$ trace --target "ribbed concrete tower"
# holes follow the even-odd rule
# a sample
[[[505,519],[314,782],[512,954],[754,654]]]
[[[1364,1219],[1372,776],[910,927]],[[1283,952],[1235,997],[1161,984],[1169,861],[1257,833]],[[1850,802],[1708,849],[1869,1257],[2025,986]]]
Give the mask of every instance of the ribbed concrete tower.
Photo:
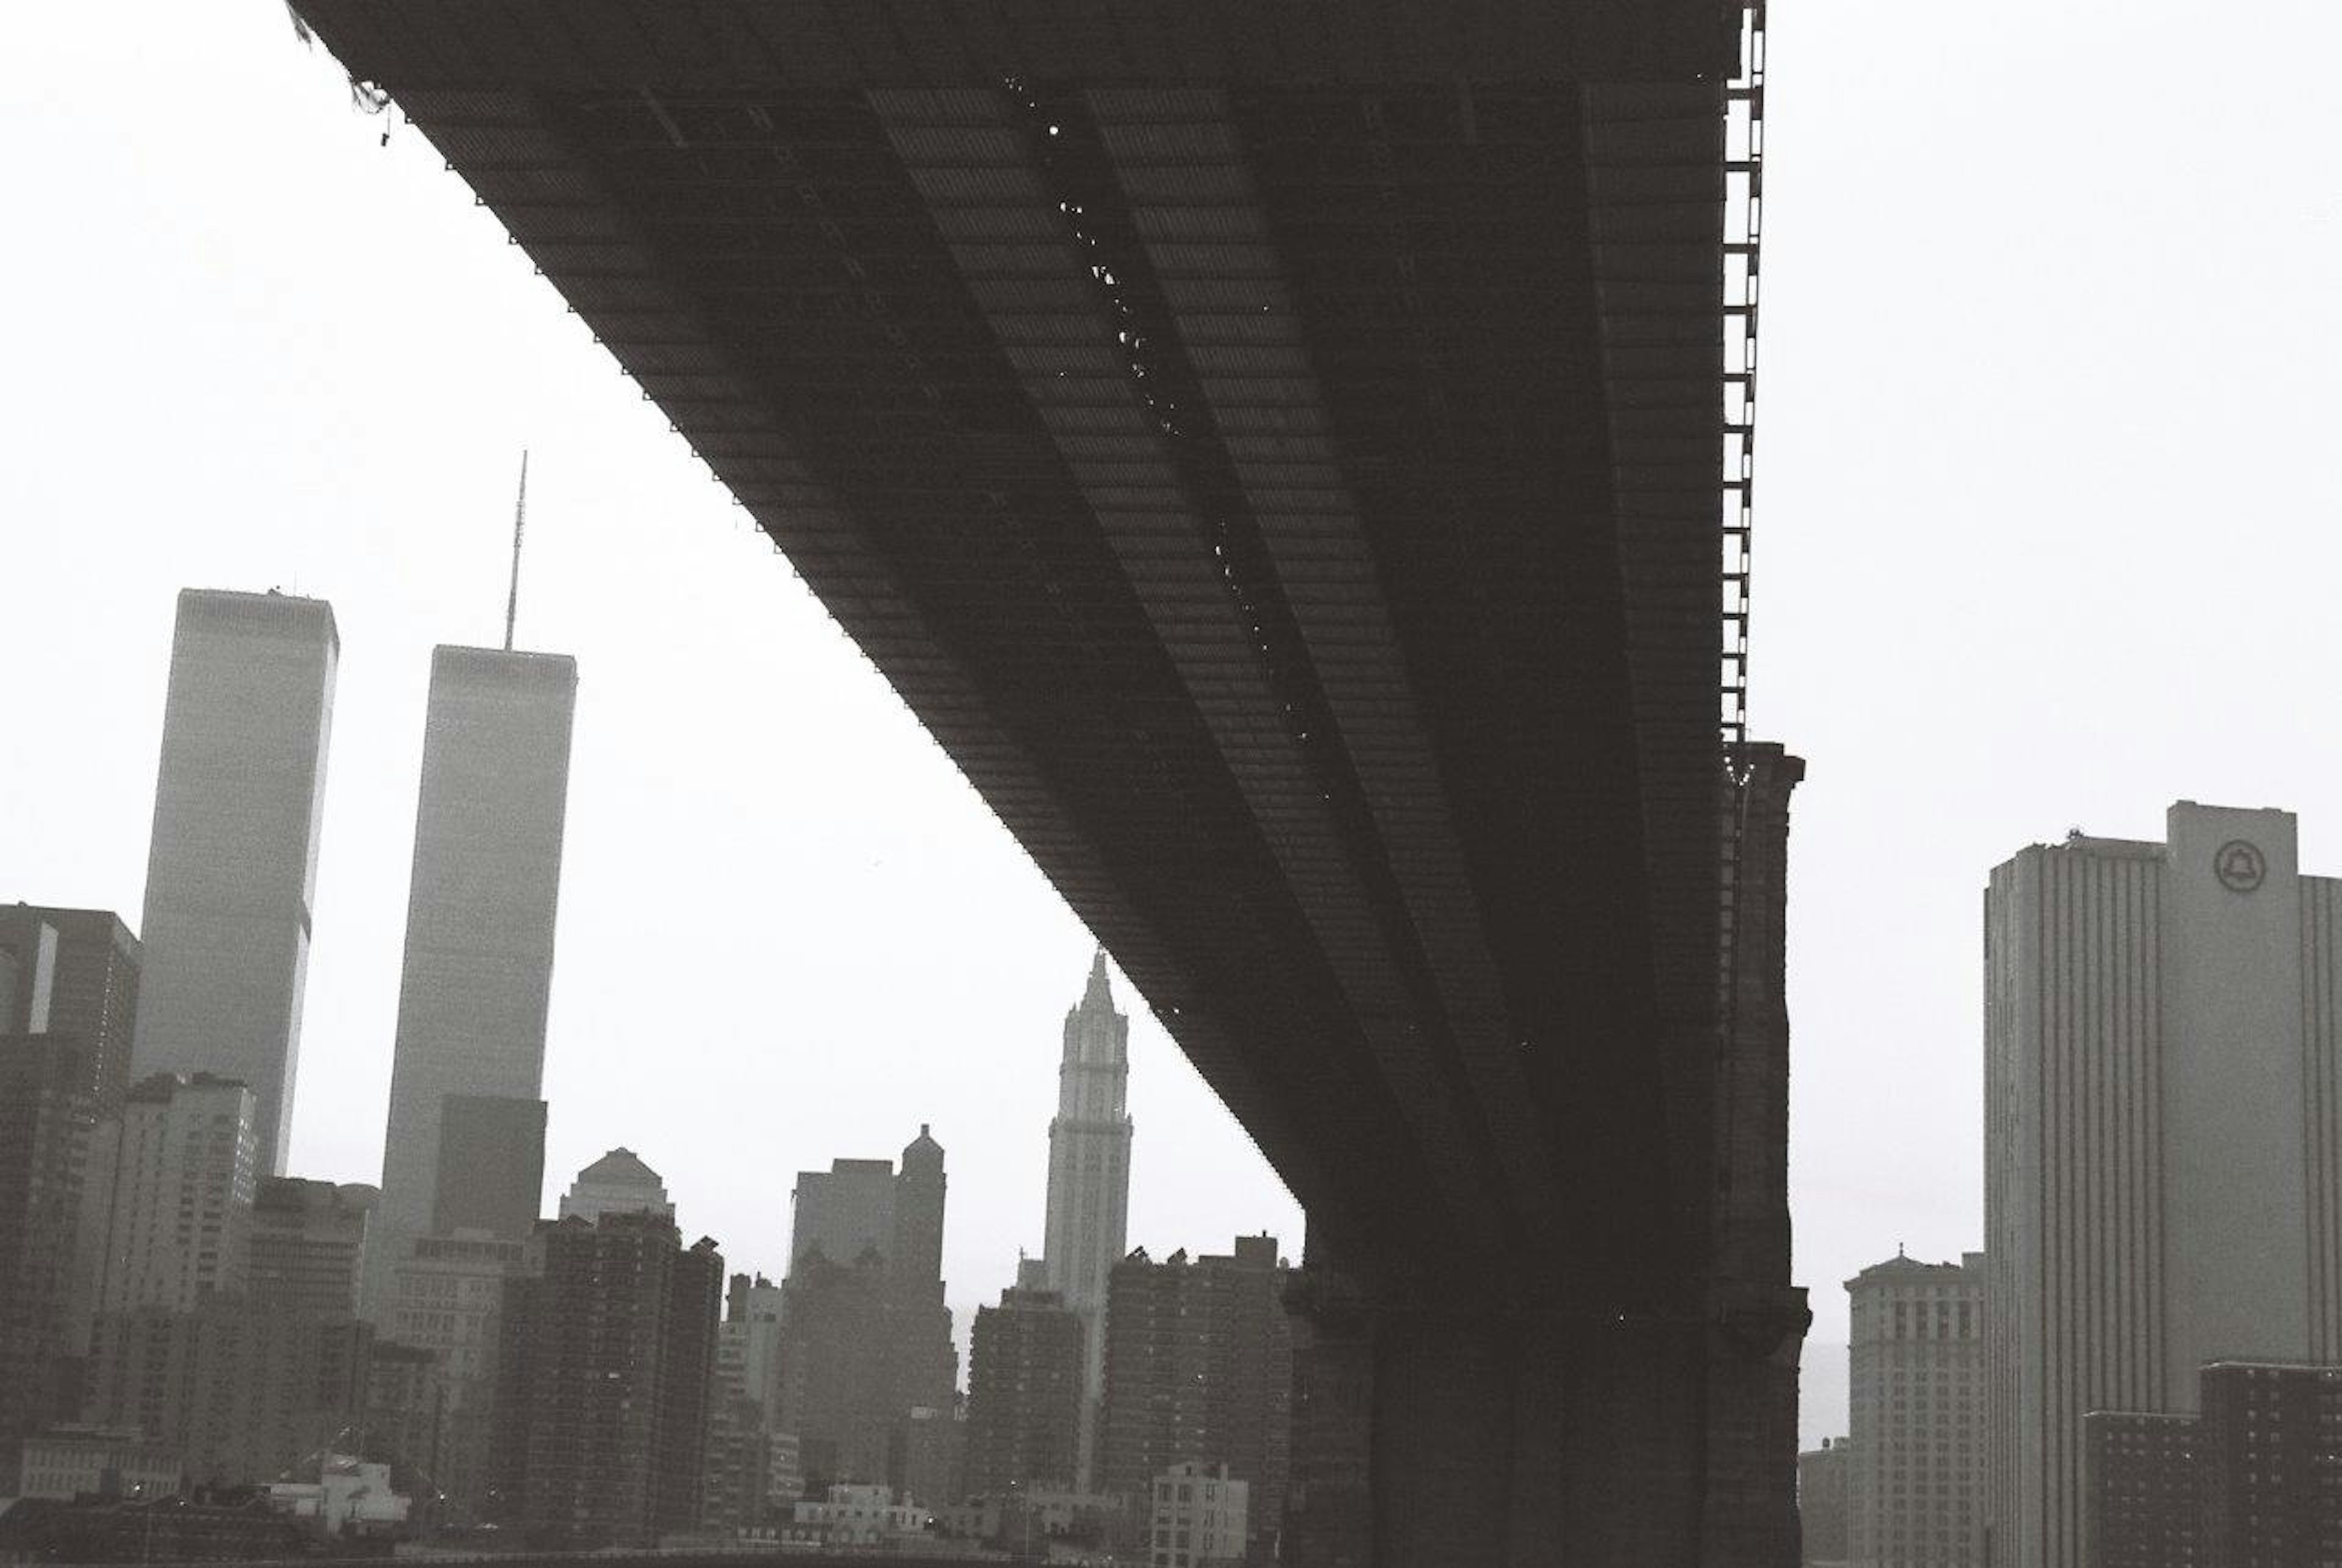
[[[1050,1127],[1051,1152],[1045,1250],[1046,1281],[1083,1320],[1086,1337],[1081,1449],[1081,1486],[1088,1488],[1094,1459],[1096,1415],[1103,1391],[1104,1349],[1103,1320],[1110,1270],[1125,1254],[1132,1122],[1126,1110],[1128,1020],[1113,1007],[1103,948],[1096,955],[1083,1000],[1067,1015],[1064,1025],[1059,1110]]]

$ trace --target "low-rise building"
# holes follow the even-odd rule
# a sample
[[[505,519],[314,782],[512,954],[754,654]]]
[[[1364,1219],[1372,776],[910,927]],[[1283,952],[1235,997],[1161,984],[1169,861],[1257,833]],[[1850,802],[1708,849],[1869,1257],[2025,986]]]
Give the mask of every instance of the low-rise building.
[[[896,1502],[890,1488],[875,1484],[833,1484],[823,1500],[796,1503],[792,1523],[780,1537],[788,1543],[829,1546],[889,1546],[926,1538],[930,1514],[926,1509]]]
[[[317,1480],[272,1483],[265,1489],[271,1508],[280,1514],[301,1521],[327,1536],[401,1534],[409,1514],[410,1499],[394,1490],[388,1465],[358,1461],[347,1455],[331,1454],[320,1461]]]
[[[1235,1563],[1245,1560],[1247,1541],[1249,1483],[1231,1477],[1227,1467],[1182,1463],[1154,1480],[1147,1537],[1149,1568],[1201,1568],[1206,1564]]]
[[[0,1495],[66,1501],[79,1497],[155,1498],[175,1495],[180,1491],[183,1467],[177,1453],[144,1443],[136,1430],[87,1426],[62,1426],[0,1446]]]

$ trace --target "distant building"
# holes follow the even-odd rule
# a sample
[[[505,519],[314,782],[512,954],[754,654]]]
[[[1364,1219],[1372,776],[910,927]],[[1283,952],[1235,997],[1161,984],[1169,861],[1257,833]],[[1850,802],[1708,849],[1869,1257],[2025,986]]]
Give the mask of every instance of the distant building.
[[[94,1323],[85,1420],[106,1427],[137,1429],[149,1442],[183,1456],[190,1481],[199,1484],[250,1484],[265,1482],[307,1455],[330,1447],[358,1423],[365,1407],[373,1332],[355,1319],[262,1311],[243,1298],[211,1296],[191,1310],[150,1306],[102,1315]]]
[[[911,1406],[906,1413],[903,1429],[902,1495],[929,1510],[966,1494],[966,1427],[964,1403],[956,1397],[941,1404]]]
[[[1233,1477],[1227,1466],[1186,1463],[1174,1465],[1153,1482],[1147,1533],[1149,1568],[1194,1568],[1243,1563],[1246,1558],[1249,1537],[1248,1483]]]
[[[82,1045],[87,1056],[87,1088],[100,1117],[113,1114],[129,1083],[139,989],[142,948],[119,918],[111,911],[52,908],[18,904],[0,906],[0,1034],[45,1034],[68,1037]]]
[[[0,1034],[0,1440],[26,1436],[71,1413],[77,1398],[70,1356],[81,1347],[80,1313],[85,1267],[77,1238],[85,1206],[84,1183],[91,1147],[93,1111],[86,1049],[70,1037],[43,1034]]]
[[[1369,1568],[1374,1561],[1371,1434],[1374,1357],[1370,1321],[1356,1283],[1332,1271],[1292,1270],[1284,1293],[1294,1370],[1287,1483],[1277,1544],[1278,1562],[1297,1568]]]
[[[727,1283],[724,1321],[718,1325],[709,1406],[702,1527],[726,1535],[786,1514],[802,1493],[794,1484],[781,1499],[773,1494],[773,1444],[778,1430],[780,1289],[762,1277],[733,1274]],[[795,1468],[795,1443],[791,1441],[788,1466]]]
[[[880,1161],[837,1161],[830,1173],[799,1174],[790,1273],[785,1283],[781,1327],[781,1428],[797,1437],[806,1483],[816,1490],[841,1483],[912,1487],[914,1468],[935,1473],[931,1453],[912,1453],[914,1411],[952,1412],[958,1372],[940,1268],[946,1185],[943,1151],[925,1124],[903,1152],[899,1174]],[[925,1436],[949,1443],[938,1431]]]
[[[1104,1389],[1105,1337],[1103,1328],[1111,1270],[1125,1255],[1133,1123],[1126,1111],[1128,1020],[1114,1005],[1102,948],[1094,958],[1084,996],[1063,1022],[1059,1108],[1049,1127],[1050,1151],[1044,1261],[1046,1283],[1084,1323],[1086,1343],[1077,1471],[1079,1484],[1090,1485],[1096,1455],[1096,1427]]]
[[[888,1160],[841,1159],[834,1161],[830,1172],[798,1172],[794,1195],[789,1273],[793,1276],[805,1257],[816,1251],[831,1263],[850,1267],[868,1253],[884,1261],[892,1246],[897,1173]]]
[[[251,1213],[247,1292],[260,1305],[344,1318],[356,1313],[370,1212],[377,1194],[371,1186],[272,1176],[258,1181]]]
[[[397,1490],[388,1464],[365,1462],[346,1455],[327,1454],[315,1466],[303,1465],[304,1479],[272,1483],[265,1490],[271,1510],[282,1516],[304,1522],[318,1534],[339,1540],[365,1536],[394,1540],[407,1522],[411,1499]],[[305,1478],[313,1469],[317,1479]]]
[[[999,1496],[1014,1487],[1070,1491],[1078,1473],[1086,1343],[1085,1321],[1053,1290],[1012,1288],[1003,1292],[999,1304],[977,1309],[971,1333],[968,1391],[966,1493]]]
[[[490,1454],[505,1518],[533,1541],[550,1545],[656,1544],[662,1535],[695,1527],[704,1504],[704,1443],[723,1275],[722,1258],[710,1239],[686,1249],[671,1219],[653,1213],[628,1212],[543,1223],[531,1247],[539,1267],[507,1282],[501,1323],[496,1437]]]
[[[896,1503],[889,1489],[882,1485],[834,1484],[820,1501],[800,1501],[794,1508],[793,1529],[784,1533],[783,1539],[796,1544],[839,1548],[895,1546],[924,1541],[929,1515],[925,1509]]]
[[[132,1074],[212,1073],[245,1083],[253,1090],[256,1173],[283,1174],[295,1081],[338,641],[332,608],[323,601],[286,595],[187,589],[179,594],[141,928],[144,948]]]
[[[401,1492],[427,1497],[444,1489],[449,1480],[454,1414],[452,1380],[440,1353],[428,1348],[377,1339],[371,1344],[365,1369],[359,1419],[343,1445],[388,1468]]]
[[[475,1520],[486,1500],[495,1406],[501,1316],[506,1281],[524,1268],[524,1243],[478,1233],[418,1238],[395,1272],[385,1325],[395,1342],[430,1350],[442,1365],[447,1411],[436,1488],[446,1495],[446,1513],[459,1520]]]
[[[1274,1237],[1236,1237],[1231,1254],[1190,1259],[1182,1252],[1157,1264],[1138,1250],[1113,1269],[1106,1318],[1106,1389],[1099,1446],[1100,1489],[1142,1504],[1152,1496],[1156,1479],[1178,1463],[1220,1467],[1249,1486],[1250,1523],[1261,1549],[1272,1548],[1282,1517],[1288,1471],[1293,1381],[1292,1330],[1282,1301],[1288,1276]]]
[[[2300,874],[2293,814],[2179,803],[2169,809],[2163,843],[2071,836],[2061,844],[2028,846],[1993,872],[1986,899],[1986,1243],[1990,1287],[1990,1517],[1995,1568],[2074,1568],[2082,1553],[2084,1414],[2094,1410],[2194,1413],[2199,1364],[2223,1357],[2291,1363],[2342,1363],[2342,1118],[2320,1108],[2342,1104],[2342,1017],[2329,979],[2342,964],[2342,881]]]
[[[523,1241],[538,1212],[542,1182],[543,1071],[577,674],[569,655],[441,645],[433,654],[383,1173],[382,1232],[386,1240],[368,1297],[378,1303],[414,1236],[472,1227]],[[458,1095],[471,1103],[457,1119],[445,1119],[445,1107]]]
[[[182,1487],[181,1461],[175,1452],[144,1443],[135,1430],[66,1425],[0,1444],[0,1496],[68,1501],[85,1496],[155,1499],[176,1495]]]
[[[622,1147],[611,1150],[582,1170],[559,1202],[557,1218],[596,1221],[607,1214],[645,1213],[673,1220],[675,1211],[660,1176],[631,1151]]]
[[[214,1294],[241,1294],[245,1283],[258,1163],[255,1095],[242,1083],[199,1073],[185,1079],[161,1073],[144,1079],[125,1094],[119,1116],[100,1127],[92,1147],[86,1242],[93,1246],[94,1307],[101,1314],[149,1307],[189,1311]]]
[[[1801,1453],[1798,1462],[1797,1503],[1802,1543],[1801,1562],[1814,1568],[1847,1563],[1849,1560],[1848,1522],[1849,1514],[1848,1485],[1852,1449],[1848,1439],[1824,1439],[1821,1448]]]
[[[1855,1564],[1897,1564],[1899,1568],[1987,1568],[1984,1511],[1985,1259],[1970,1253],[1958,1263],[1926,1263],[1900,1256],[1867,1268],[1846,1284],[1850,1297],[1850,1399],[1852,1458],[1847,1474],[1847,1558]]]
[[[2200,1543],[2197,1419],[2189,1415],[2104,1411],[2088,1413],[2083,1422],[2084,1453],[2082,1468],[2083,1563],[2087,1568],[2197,1568],[2204,1562]]]

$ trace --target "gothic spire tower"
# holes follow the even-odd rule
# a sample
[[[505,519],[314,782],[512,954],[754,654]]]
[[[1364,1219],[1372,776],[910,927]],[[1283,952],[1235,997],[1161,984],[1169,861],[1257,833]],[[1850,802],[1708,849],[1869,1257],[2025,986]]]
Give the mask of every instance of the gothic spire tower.
[[[1044,1263],[1048,1288],[1057,1291],[1084,1321],[1087,1340],[1083,1417],[1083,1482],[1086,1485],[1096,1414],[1103,1391],[1104,1318],[1109,1272],[1125,1253],[1132,1123],[1126,1110],[1128,1019],[1115,1009],[1102,948],[1094,960],[1084,997],[1064,1021],[1059,1108],[1050,1125],[1050,1159]]]

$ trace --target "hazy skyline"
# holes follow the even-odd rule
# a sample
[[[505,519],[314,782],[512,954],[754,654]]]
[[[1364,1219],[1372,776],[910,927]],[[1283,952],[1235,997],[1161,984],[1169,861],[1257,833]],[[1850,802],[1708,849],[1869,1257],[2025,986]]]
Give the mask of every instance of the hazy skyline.
[[[279,585],[331,600],[344,637],[290,1170],[306,1176],[376,1179],[431,645],[500,642],[516,455],[534,449],[519,645],[575,654],[581,677],[546,1070],[549,1190],[619,1143],[663,1174],[688,1233],[716,1235],[731,1267],[781,1273],[792,1174],[844,1156],[890,1157],[929,1121],[951,1162],[946,1273],[957,1312],[997,1296],[1020,1245],[1038,1254],[1060,1024],[1088,968],[1089,939],[905,708],[416,132],[354,112],[336,69],[270,5],[212,12],[144,5],[31,17],[0,75],[0,158],[39,235],[0,258],[20,314],[0,424],[10,433],[0,645],[15,669],[12,768],[0,772],[0,897],[137,910],[176,589]],[[2069,827],[2150,837],[2174,798],[2297,810],[2306,871],[2342,874],[2342,745],[2324,690],[2342,474],[2330,461],[2342,305],[2329,281],[2342,241],[2342,105],[2326,78],[2342,14],[2299,0],[2213,27],[2194,6],[1978,4],[1959,15],[1815,0],[1772,15],[1751,723],[1811,762],[1792,815],[1790,934],[1797,1279],[1813,1291],[1817,1344],[1844,1343],[1846,1277],[1894,1252],[1946,1260],[1981,1243],[1980,899],[1988,867]],[[1132,1244],[1212,1250],[1266,1226],[1299,1258],[1298,1213],[1118,974],[1132,1028]]]

